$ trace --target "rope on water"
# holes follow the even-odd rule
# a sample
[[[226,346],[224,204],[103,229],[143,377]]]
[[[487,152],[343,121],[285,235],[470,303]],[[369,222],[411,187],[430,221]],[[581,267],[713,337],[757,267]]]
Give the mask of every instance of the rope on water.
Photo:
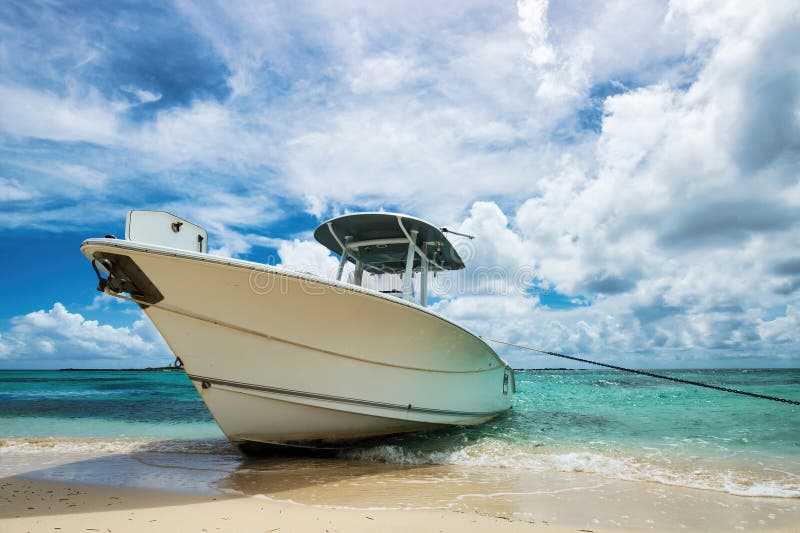
[[[579,357],[567,355],[535,348],[505,341],[484,337],[480,337],[485,341],[493,342],[540,353],[590,364],[622,371],[680,383],[702,387],[737,394],[796,405],[800,405],[800,401],[793,400],[755,393],[688,380],[649,372],[645,371],[632,369],[610,364],[598,362]]]

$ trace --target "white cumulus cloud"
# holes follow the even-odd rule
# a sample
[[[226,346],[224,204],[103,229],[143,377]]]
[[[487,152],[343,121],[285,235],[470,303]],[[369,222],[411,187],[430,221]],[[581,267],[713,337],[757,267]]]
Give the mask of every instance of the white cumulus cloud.
[[[276,224],[300,210],[320,219],[346,211],[387,209],[418,215],[477,237],[473,242],[453,237],[468,262],[468,269],[440,287],[436,309],[485,332],[554,349],[621,354],[640,365],[711,361],[797,362],[796,309],[800,308],[800,181],[797,170],[800,164],[800,9],[796,1],[738,2],[703,0],[600,2],[525,0],[507,4],[465,0],[455,4],[415,1],[398,4],[347,2],[300,3],[242,2],[178,3],[180,17],[224,63],[225,96],[195,96],[179,105],[166,105],[137,120],[96,86],[96,78],[81,75],[106,51],[79,34],[46,31],[46,40],[59,39],[58,53],[43,53],[29,59],[50,82],[37,87],[10,69],[0,82],[0,129],[14,144],[0,186],[0,198],[16,208],[0,210],[0,227],[49,228],[121,220],[127,207],[164,208],[209,227],[213,254],[242,255],[259,245],[277,249],[283,267],[334,272],[336,260],[298,228]],[[18,320],[0,341],[6,358],[35,317]],[[26,339],[25,348],[46,357],[50,345],[59,353],[59,340],[53,332],[40,344]],[[138,101],[155,103],[156,93],[120,81]],[[61,148],[50,162],[41,139]],[[92,327],[76,328],[78,338]]]
[[[148,320],[143,317],[135,321],[128,327],[117,327],[84,318],[81,314],[70,312],[61,302],[56,302],[51,309],[34,311],[11,319],[11,327],[3,333],[0,339],[0,358],[16,361],[23,364],[27,361],[34,362],[38,360],[65,361],[75,362],[95,360],[126,360],[136,367],[142,360],[147,361],[169,355],[169,350]]]

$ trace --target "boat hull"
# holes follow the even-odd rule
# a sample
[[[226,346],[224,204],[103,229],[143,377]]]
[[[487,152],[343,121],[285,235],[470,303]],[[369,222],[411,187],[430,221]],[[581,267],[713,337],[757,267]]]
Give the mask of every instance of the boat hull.
[[[90,258],[101,257],[124,266],[137,271],[117,275],[134,279],[145,277],[159,296],[155,298],[135,297],[177,357],[181,358],[187,373],[225,435],[233,442],[293,442],[350,440],[444,426],[481,423],[509,409],[514,373],[480,338],[426,309],[373,292],[249,262],[216,258],[202,254],[107,239],[85,241],[81,249]]]

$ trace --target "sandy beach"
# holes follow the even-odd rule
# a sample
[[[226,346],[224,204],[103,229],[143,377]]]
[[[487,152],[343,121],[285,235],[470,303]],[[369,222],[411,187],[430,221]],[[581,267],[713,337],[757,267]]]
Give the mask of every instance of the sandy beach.
[[[545,522],[538,523],[447,511],[413,510],[363,510],[323,508],[277,501],[257,497],[192,495],[158,491],[44,482],[13,477],[0,480],[0,532],[98,531],[103,532],[181,531],[213,532],[346,531],[380,532],[389,531],[455,532],[460,531],[572,531],[576,529],[551,525]]]
[[[396,531],[442,532],[517,531],[579,532],[622,531],[722,531],[745,530],[772,531],[797,531],[797,512],[763,521],[738,520],[738,525],[734,525],[726,507],[720,506],[704,509],[706,527],[689,526],[682,522],[654,524],[644,528],[610,524],[574,524],[568,519],[560,523],[490,516],[473,512],[415,509],[400,510],[384,509],[346,509],[279,501],[263,497],[225,494],[216,496],[64,483],[53,483],[10,476],[0,481],[0,531],[4,533],[61,531],[136,532],[144,531],[249,532],[307,531],[312,532],[355,531],[373,532]],[[603,515],[595,499],[573,509],[579,517],[588,508]],[[690,509],[683,515],[690,522],[698,518],[697,509]]]
[[[589,473],[551,473],[535,476],[523,475],[512,469],[464,469],[453,465],[399,466],[354,461],[299,458],[245,459],[230,456],[172,453],[139,452],[123,454],[4,454],[0,484],[0,532],[55,531],[273,531],[594,531],[796,531],[800,520],[800,501],[796,498],[747,497],[649,482],[615,480]]]

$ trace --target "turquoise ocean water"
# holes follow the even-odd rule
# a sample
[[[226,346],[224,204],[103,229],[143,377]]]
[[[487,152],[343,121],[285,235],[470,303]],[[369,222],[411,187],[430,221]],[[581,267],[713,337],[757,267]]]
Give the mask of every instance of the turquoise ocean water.
[[[407,435],[375,441],[342,453],[344,459],[369,463],[502,468],[530,472],[589,472],[616,479],[647,481],[744,495],[800,498],[800,407],[610,371],[566,370],[517,371],[517,392],[512,413],[481,426]],[[0,460],[23,455],[55,453],[162,451],[236,456],[236,450],[227,443],[183,371],[0,371]],[[687,370],[662,372],[678,377],[792,399],[800,399],[800,369],[781,370]]]

